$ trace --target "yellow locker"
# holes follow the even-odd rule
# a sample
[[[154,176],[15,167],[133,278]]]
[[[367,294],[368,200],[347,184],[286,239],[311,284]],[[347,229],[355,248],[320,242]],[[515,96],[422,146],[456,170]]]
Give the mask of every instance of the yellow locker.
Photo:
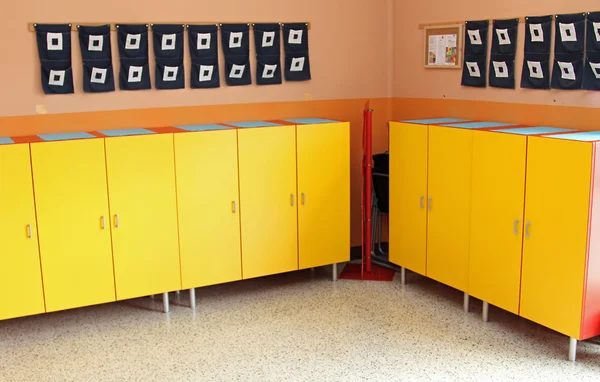
[[[523,249],[523,258],[520,315],[526,318],[574,338],[579,338],[581,325],[583,292],[586,262],[591,170],[593,146],[589,143],[538,137],[530,137],[528,147],[525,216],[525,235]]]
[[[473,160],[470,251],[469,258],[469,294],[484,301],[516,314],[519,310],[524,202],[527,137],[522,135],[497,133],[482,131],[473,131]]]
[[[389,254],[391,262],[423,275],[426,275],[426,267],[427,255],[426,251],[427,235],[427,212],[426,207],[427,197],[428,153],[428,126],[396,122],[390,122],[389,128],[390,164],[390,216],[389,231],[390,243]]]
[[[471,171],[473,131],[469,130],[436,126],[429,126],[429,159],[428,198],[427,202],[428,212],[427,263],[427,276],[461,291],[467,291],[470,237]]]
[[[110,233],[104,145],[103,139],[87,139],[82,140],[36,143],[31,144],[31,151],[36,200],[43,279],[47,311],[55,311],[115,301],[114,280]]]
[[[41,313],[45,310],[40,269],[33,190],[32,182],[29,144],[12,144],[10,145],[0,145],[0,320]]]
[[[186,289],[233,281],[241,279],[241,256],[238,188],[237,133],[234,129],[225,130],[175,134],[175,148],[181,268],[182,288]]]
[[[151,135],[105,138],[109,196],[112,228],[114,263],[117,299],[120,300],[167,292],[181,289],[174,159],[173,134]]]
[[[296,173],[296,131],[294,125],[262,128],[248,128],[238,130],[240,193],[242,248],[242,269],[244,279],[298,270]]]
[[[350,257],[350,157],[349,124],[345,122],[297,126],[297,154],[299,207],[298,208],[298,232],[299,268],[302,269],[349,261]]]

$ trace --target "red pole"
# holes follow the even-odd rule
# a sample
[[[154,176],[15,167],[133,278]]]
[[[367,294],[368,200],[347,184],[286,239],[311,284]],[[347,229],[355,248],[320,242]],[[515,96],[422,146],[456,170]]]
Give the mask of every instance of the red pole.
[[[372,238],[372,184],[372,114],[373,110],[368,108],[368,105],[365,114],[365,128],[364,171],[364,180],[365,193],[364,197],[365,213],[365,236],[364,251],[366,255],[365,270],[367,273],[371,273]]]
[[[361,178],[362,182],[361,187],[361,279],[364,279],[365,258],[366,252],[366,222],[365,215],[366,211],[365,196],[365,185],[366,181],[365,172],[365,168],[366,132],[366,117],[368,106],[368,101],[365,106],[365,110],[363,112],[362,140],[363,156],[361,166]]]

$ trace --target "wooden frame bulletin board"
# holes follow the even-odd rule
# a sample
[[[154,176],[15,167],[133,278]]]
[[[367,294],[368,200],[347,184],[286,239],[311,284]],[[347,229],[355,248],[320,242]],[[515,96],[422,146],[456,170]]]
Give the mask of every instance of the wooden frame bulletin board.
[[[461,62],[463,38],[463,24],[449,24],[445,25],[426,26],[423,28],[425,32],[424,41],[424,68],[431,68],[461,69]]]

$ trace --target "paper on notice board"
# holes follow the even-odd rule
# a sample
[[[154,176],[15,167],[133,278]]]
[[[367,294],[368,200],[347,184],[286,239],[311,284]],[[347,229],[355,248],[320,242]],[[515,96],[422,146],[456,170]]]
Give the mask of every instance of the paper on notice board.
[[[457,45],[457,34],[448,34],[446,35],[430,35],[428,43],[428,65],[456,65]]]

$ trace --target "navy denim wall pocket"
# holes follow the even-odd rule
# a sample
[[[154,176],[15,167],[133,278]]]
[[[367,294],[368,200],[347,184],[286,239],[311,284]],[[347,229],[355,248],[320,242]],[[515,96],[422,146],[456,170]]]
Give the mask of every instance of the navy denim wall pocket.
[[[226,81],[229,86],[234,86],[247,85],[251,84],[251,78],[249,58],[244,56],[229,56],[225,58],[225,71]]]
[[[479,87],[486,87],[486,57],[481,55],[476,56],[465,57],[464,60],[463,67],[461,84],[462,86]]]
[[[218,26],[216,25],[187,25],[189,41],[189,47],[191,58],[190,87],[194,89],[201,88],[216,88],[220,87],[220,81],[218,51]]]
[[[491,87],[515,89],[515,83],[514,69],[515,63],[515,56],[517,41],[518,19],[510,19],[506,20],[493,20],[492,42],[491,55],[489,67],[489,83]]]
[[[583,74],[583,89],[588,90],[600,90],[600,12],[591,12],[587,14],[586,41],[586,56]]]
[[[110,92],[115,90],[114,77],[112,62],[111,42],[110,33],[110,25],[94,26],[88,26],[78,25],[80,47],[83,63],[83,86],[84,92]]]
[[[151,84],[148,60],[143,58],[139,59],[123,59],[122,57],[121,62],[120,77],[119,81],[121,90],[146,90],[151,88]]]
[[[121,90],[144,90],[151,89],[148,60],[148,24],[142,24],[129,25],[123,24],[118,24],[117,27],[119,54],[120,52],[120,65],[119,84]]]
[[[577,90],[581,89],[583,84],[584,54],[585,14],[581,13],[575,14],[555,15],[555,51],[551,85],[552,89],[573,90]]]
[[[550,15],[546,16],[529,16],[525,17],[525,33],[524,56],[521,79],[521,88],[536,89],[550,89],[550,59],[552,23],[553,16]]]
[[[514,70],[515,62],[514,55],[494,55],[490,58],[489,73],[489,84],[493,87],[515,89],[515,77]]]
[[[270,24],[253,24],[257,63],[256,70],[256,83],[260,85],[282,84],[281,65],[281,51],[280,47],[281,43],[280,31],[281,27],[279,23],[272,23]]]
[[[252,79],[250,70],[249,49],[249,24],[221,24],[221,35],[222,47],[225,58],[225,74],[227,86],[237,86],[248,85],[252,83]]]
[[[578,53],[555,55],[554,63],[553,67],[551,87],[554,89],[573,90],[579,90],[582,88],[583,70],[583,54]]]
[[[71,24],[34,24],[40,61],[40,65],[42,88],[45,94],[70,94],[74,92],[72,73],[71,50]]]
[[[191,67],[191,79],[190,83],[192,88],[216,88],[220,87],[220,80],[218,58],[208,57],[209,58],[196,59],[192,60]]]
[[[525,56],[523,64],[521,82],[521,88],[538,89],[550,89],[550,59],[548,54],[525,53]]]
[[[587,34],[586,38],[587,42],[587,52],[600,52],[600,12],[589,12],[587,15],[587,29],[586,27]]]
[[[571,14],[555,15],[555,54],[561,54],[578,53],[584,51],[585,18],[584,13],[579,13],[575,14]]]
[[[156,79],[155,81],[157,89],[180,89],[185,87],[185,79],[182,59],[174,58],[156,58],[156,62],[155,71]]]
[[[83,84],[84,92],[96,93],[97,92],[111,92],[115,90],[114,75],[111,60],[95,60],[91,61],[83,61],[83,77],[84,79]]]
[[[600,52],[587,52],[587,56],[585,62],[583,77],[583,89],[588,90],[600,90]]]
[[[153,35],[153,44],[155,59],[155,87],[160,90],[171,89],[180,89],[185,88],[185,77],[183,64],[184,58],[184,26],[180,24],[151,24]]]
[[[480,21],[467,21],[465,24],[465,33],[464,37],[465,45],[461,83],[462,86],[477,87],[486,87],[486,78],[487,44],[489,24],[488,20]]]
[[[41,71],[42,87],[45,94],[69,94],[74,93],[72,70],[70,61],[65,61],[49,60],[41,62]]]
[[[291,24],[282,24],[285,56],[285,67],[284,74],[286,81],[305,81],[311,79],[311,75],[309,54],[308,31],[308,23],[293,23]]]

